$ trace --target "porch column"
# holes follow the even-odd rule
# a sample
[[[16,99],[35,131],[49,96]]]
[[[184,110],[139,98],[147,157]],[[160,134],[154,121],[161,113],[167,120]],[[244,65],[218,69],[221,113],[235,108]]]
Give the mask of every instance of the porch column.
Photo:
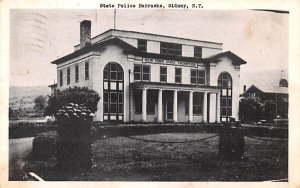
[[[142,95],[142,121],[145,122],[147,121],[147,111],[146,113],[147,107],[147,89],[145,88],[143,88]]]
[[[173,103],[173,121],[176,122],[178,121],[177,114],[177,92],[179,91],[175,90],[174,89]]]
[[[220,92],[219,92],[217,93],[216,94],[216,122],[218,122],[219,124],[220,120]]]
[[[163,117],[162,112],[162,94],[163,90],[161,89],[157,90],[159,91],[158,94],[158,122],[162,122],[163,121],[162,118]]]
[[[189,112],[188,121],[191,123],[193,123],[193,91],[190,91],[189,94]]]
[[[203,95],[203,122],[206,123],[207,121],[207,106],[208,108],[207,103],[207,92],[204,92]]]

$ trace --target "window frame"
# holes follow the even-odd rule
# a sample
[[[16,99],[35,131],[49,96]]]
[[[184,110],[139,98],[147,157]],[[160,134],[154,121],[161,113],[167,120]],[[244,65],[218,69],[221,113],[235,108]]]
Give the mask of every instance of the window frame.
[[[89,62],[87,62],[89,61],[85,62],[85,80],[89,80]]]
[[[203,54],[203,47],[201,46],[194,46],[194,57],[197,58],[202,58]],[[199,53],[200,55],[201,56],[198,55]]]
[[[149,65],[135,64],[134,67],[134,80],[137,81],[151,81],[151,66]],[[145,73],[144,68],[147,68],[145,67],[149,68],[149,73]],[[148,75],[149,76],[149,80],[144,79],[144,75]],[[136,71],[136,67],[140,67],[139,68],[140,71]],[[139,79],[136,79],[136,75],[138,74],[139,75]]]
[[[147,40],[143,39],[138,39],[138,46],[137,46],[139,50],[143,52],[147,52]]]
[[[162,82],[166,83],[167,81],[167,66],[160,66],[160,82]],[[162,74],[162,69],[165,69],[165,74]],[[165,77],[165,80],[162,80],[162,77]]]
[[[206,81],[206,72],[205,70],[195,69],[191,69],[190,74],[190,84],[197,85],[205,85]],[[196,72],[196,76],[192,76],[192,72]],[[200,77],[200,73],[204,73],[203,76]],[[203,83],[199,81],[201,79],[203,79]],[[194,78],[195,82],[192,81]]]
[[[75,83],[78,83],[79,81],[79,66],[77,63],[75,66]]]
[[[60,70],[59,73],[60,77],[59,75],[60,79],[60,86],[63,86],[63,70]]]
[[[68,67],[67,70],[67,85],[70,85],[70,76],[71,78],[70,73],[70,67]]]
[[[175,83],[182,83],[182,68],[178,67],[175,67],[175,79]],[[180,70],[180,75],[177,75],[177,71],[176,70]],[[179,76],[180,80],[179,82],[177,81],[176,81],[177,76],[178,78]]]
[[[168,55],[181,56],[182,56],[182,44],[172,43],[164,42],[160,42],[160,54]]]

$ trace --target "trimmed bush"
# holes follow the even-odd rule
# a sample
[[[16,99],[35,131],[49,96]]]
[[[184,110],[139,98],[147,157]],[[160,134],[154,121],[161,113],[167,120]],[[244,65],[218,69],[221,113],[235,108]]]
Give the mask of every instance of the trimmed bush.
[[[32,152],[34,158],[37,159],[48,159],[56,156],[56,151],[57,135],[56,131],[49,131],[47,132],[41,133],[36,136],[33,141],[33,145]]]
[[[100,99],[100,98],[99,94],[95,91],[87,88],[88,87],[71,87],[61,91],[59,90],[58,90],[50,95],[48,101],[48,105],[46,108],[46,115],[52,115],[54,114],[65,105],[69,103],[81,104],[87,108],[93,113],[97,111],[97,106]]]

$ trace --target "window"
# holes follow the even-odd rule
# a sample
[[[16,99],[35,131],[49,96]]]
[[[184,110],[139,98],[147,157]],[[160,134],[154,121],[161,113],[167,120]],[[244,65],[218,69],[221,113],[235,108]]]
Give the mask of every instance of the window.
[[[204,85],[205,83],[205,71],[203,70],[198,70],[198,84],[200,85]]]
[[[67,85],[71,84],[70,83],[70,68],[68,66],[67,71]]]
[[[85,80],[89,80],[89,62],[85,62]]]
[[[202,70],[191,69],[191,84],[195,84],[204,85],[205,83],[205,72],[206,71]]]
[[[124,80],[123,76],[124,76],[122,67],[117,63],[115,62],[110,62],[104,67],[103,74],[103,117],[104,121],[108,120],[109,121],[123,121],[124,105],[124,99],[123,95],[124,85]]]
[[[64,71],[60,70],[60,75],[59,73],[60,77],[60,86],[63,86],[63,72]]]
[[[202,58],[202,47],[198,46],[194,46],[194,57],[201,58]]]
[[[146,65],[134,65],[134,80],[146,81],[150,81],[150,66]]]
[[[182,69],[180,68],[175,68],[175,83],[181,83],[182,71]]]
[[[182,46],[181,44],[169,43],[161,42],[160,44],[161,54],[171,55],[175,55],[180,56],[182,55]]]
[[[233,115],[232,114],[232,79],[229,73],[225,72],[223,72],[219,75],[218,80],[218,86],[221,86],[222,88],[220,99],[221,103],[221,120],[224,121],[229,121],[229,116]]]
[[[161,66],[160,69],[160,81],[163,82],[167,82],[167,67]]]
[[[142,66],[143,68],[142,75],[143,81],[150,81],[150,66]]]
[[[141,65],[134,65],[134,80],[141,80]]]
[[[202,113],[203,105],[202,107],[203,101],[203,95],[200,94],[202,93],[196,93],[196,91],[193,95],[193,115],[202,115]]]
[[[79,66],[77,65],[75,65],[75,82],[78,82],[79,80]]]
[[[135,113],[137,114],[141,114],[142,112],[142,90],[136,90],[135,95],[134,93],[135,97]]]
[[[191,84],[197,84],[197,70],[193,69],[191,69],[191,77],[190,75],[191,80]]]
[[[138,49],[142,51],[143,52],[147,52],[147,41],[146,40],[138,39]]]

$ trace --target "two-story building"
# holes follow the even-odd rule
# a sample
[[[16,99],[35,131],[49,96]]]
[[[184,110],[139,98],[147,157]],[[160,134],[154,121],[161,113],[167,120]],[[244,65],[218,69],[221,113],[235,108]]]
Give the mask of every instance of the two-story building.
[[[240,65],[247,63],[242,59],[230,51],[222,52],[222,43],[203,41],[146,33],[111,29],[91,39],[91,21],[85,20],[80,23],[80,44],[76,45],[74,52],[51,62],[57,65],[57,89],[63,89],[74,86],[83,86],[88,87],[98,92],[101,98],[98,104],[98,110],[95,114],[95,121],[146,122],[213,122],[228,121],[228,117],[233,116],[238,120]]]

